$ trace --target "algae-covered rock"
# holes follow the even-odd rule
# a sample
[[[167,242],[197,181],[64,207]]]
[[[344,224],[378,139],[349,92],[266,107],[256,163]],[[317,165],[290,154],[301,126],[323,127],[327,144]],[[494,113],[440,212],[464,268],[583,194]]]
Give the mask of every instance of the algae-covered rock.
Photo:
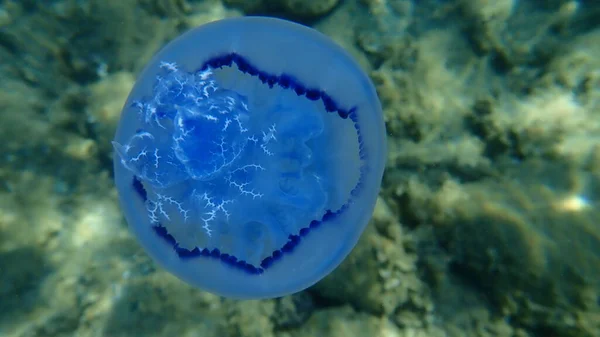
[[[322,310],[311,317],[302,330],[294,331],[289,334],[289,337],[309,337],[320,336],[343,337],[362,337],[366,336],[379,337],[398,337],[403,336],[395,326],[389,320],[374,317],[363,313],[357,312],[350,307],[346,306],[338,309],[330,309]]]
[[[301,20],[306,19],[315,19],[326,15],[336,7],[340,1],[338,0],[324,0],[320,1],[302,0],[279,0],[275,1],[261,0],[253,0],[249,1],[245,0],[224,0],[224,3],[229,6],[237,8],[248,14],[266,13],[273,14],[277,14]]]
[[[599,176],[571,169],[567,166],[552,166],[545,163],[538,165],[529,163],[509,173],[510,177],[500,181],[486,180],[475,184],[463,186],[461,193],[465,196],[464,202],[452,206],[453,213],[437,231],[449,242],[448,246],[453,258],[454,271],[467,282],[474,284],[499,306],[499,311],[516,322],[532,329],[551,329],[563,335],[592,336],[598,331],[599,325],[586,323],[574,325],[567,323],[575,316],[583,317],[600,314],[600,308],[597,300],[600,295],[600,238],[597,220],[600,213],[592,204],[600,197],[597,188],[600,184]]]
[[[363,312],[390,317],[394,323],[406,330],[413,330],[422,333],[435,330],[434,319],[434,305],[426,285],[419,277],[417,269],[417,257],[413,248],[415,239],[403,231],[393,212],[381,197],[376,206],[371,226],[346,260],[332,273],[308,291],[320,299],[339,304],[349,303],[354,307]]]

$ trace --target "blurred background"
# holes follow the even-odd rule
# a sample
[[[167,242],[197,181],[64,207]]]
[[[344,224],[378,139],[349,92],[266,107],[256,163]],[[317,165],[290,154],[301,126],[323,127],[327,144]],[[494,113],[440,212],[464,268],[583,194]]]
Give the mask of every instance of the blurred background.
[[[600,0],[63,0],[0,0],[0,337],[124,336],[237,337],[589,337],[600,337]],[[333,38],[359,60],[376,85],[384,109],[388,133],[389,155],[382,190],[372,222],[348,259],[328,277],[306,291],[280,299],[260,301],[230,301],[190,287],[154,265],[129,232],[120,211],[112,178],[112,139],[122,106],[138,73],[161,46],[188,29],[210,21],[244,15],[266,15],[280,17],[309,25]]]

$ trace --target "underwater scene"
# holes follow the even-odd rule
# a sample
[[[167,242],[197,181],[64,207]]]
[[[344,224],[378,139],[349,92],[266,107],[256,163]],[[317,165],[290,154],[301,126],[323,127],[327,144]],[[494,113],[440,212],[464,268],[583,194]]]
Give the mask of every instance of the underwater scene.
[[[600,0],[0,0],[0,337],[600,337]]]

